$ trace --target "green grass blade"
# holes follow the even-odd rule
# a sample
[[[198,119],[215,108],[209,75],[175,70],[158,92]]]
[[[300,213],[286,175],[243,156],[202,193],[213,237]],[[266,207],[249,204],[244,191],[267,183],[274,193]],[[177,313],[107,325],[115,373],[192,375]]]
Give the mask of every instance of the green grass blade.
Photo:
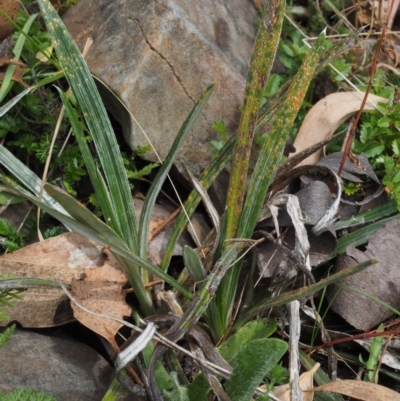
[[[93,139],[110,193],[112,193],[113,209],[117,211],[119,219],[118,227],[112,227],[116,232],[120,232],[131,250],[138,251],[138,236],[135,216],[129,184],[118,145],[110,122],[94,81],[84,59],[62,21],[54,9],[49,0],[37,0],[49,34],[55,44],[55,48],[61,66],[65,72],[65,76],[80,106]]]
[[[207,87],[200,97],[184,122],[178,134],[173,143],[169,152],[162,165],[149,190],[146,195],[145,201],[142,209],[140,221],[140,230],[139,234],[140,242],[140,254],[142,258],[147,258],[147,246],[149,226],[152,211],[157,197],[168,173],[184,140],[191,130],[197,119],[211,95],[214,85],[212,84]]]
[[[250,157],[251,148],[258,115],[265,88],[275,57],[280,37],[283,21],[285,0],[269,0],[266,4],[262,19],[255,43],[249,70],[244,100],[232,162],[232,166],[227,197],[227,227],[226,238],[231,238],[235,237],[242,210],[247,180],[246,180]]]
[[[16,43],[14,47],[13,52],[15,56],[14,59],[19,61],[26,38],[26,35],[29,31],[32,25],[38,14],[32,14],[26,22],[21,32],[20,33]],[[17,66],[10,64],[7,68],[6,72],[3,79],[0,89],[0,102],[2,102],[9,91],[12,88],[13,84],[12,78]]]
[[[204,267],[200,259],[195,250],[190,247],[185,245],[183,249],[183,258],[185,266],[195,283],[200,283],[206,279],[207,275],[205,271]]]
[[[20,181],[33,193],[37,196],[39,196],[40,191],[42,183],[41,179],[10,152],[2,145],[0,145],[0,163],[16,177]],[[49,205],[60,212],[65,214],[67,213],[64,208],[45,192],[43,192],[43,200]]]
[[[353,227],[362,224],[364,224],[378,220],[385,216],[392,215],[397,212],[396,200],[388,200],[385,204],[377,206],[369,210],[350,217],[349,219],[337,221],[334,226],[335,231],[340,230],[346,228]]]
[[[26,95],[34,89],[34,87],[29,87],[24,90],[16,96],[10,100],[4,105],[1,107],[0,108],[0,117],[2,117],[4,115],[13,107]]]
[[[382,227],[392,220],[400,221],[400,214],[396,214],[396,215],[383,219],[352,232],[346,236],[341,237],[338,241],[336,249],[333,255],[331,255],[332,258],[338,254],[344,253],[348,246],[356,247],[365,243],[368,242],[371,236]]]
[[[256,316],[260,313],[264,312],[269,309],[283,305],[295,300],[299,300],[309,296],[331,284],[336,283],[345,278],[369,267],[377,263],[375,260],[368,260],[345,269],[326,278],[314,284],[296,290],[281,294],[272,298],[269,297],[263,300],[253,307],[239,318],[236,322],[233,329],[234,331],[239,329],[242,325]]]

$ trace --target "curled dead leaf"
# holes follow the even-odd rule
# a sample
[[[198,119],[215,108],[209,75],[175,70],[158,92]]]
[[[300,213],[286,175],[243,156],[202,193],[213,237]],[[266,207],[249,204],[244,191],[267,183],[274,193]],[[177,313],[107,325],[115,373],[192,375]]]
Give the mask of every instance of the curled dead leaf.
[[[313,106],[307,114],[294,142],[294,146],[296,149],[296,154],[319,142],[324,139],[330,138],[340,125],[360,109],[364,94],[357,92],[340,92],[331,94],[322,99]],[[364,108],[366,110],[371,110],[375,108],[378,102],[387,102],[387,99],[375,95],[369,94],[367,103]],[[299,165],[315,164],[323,156],[323,150],[321,149],[302,161]]]
[[[316,363],[311,370],[304,373],[300,376],[300,387],[302,391],[303,401],[313,401],[314,396],[312,391],[309,391],[313,389],[313,381],[314,375],[320,366],[320,364]],[[282,401],[290,401],[290,384],[288,384],[281,386],[276,387],[274,391],[273,390],[273,395],[277,397]]]
[[[44,241],[30,245],[13,253],[0,256],[0,275],[7,275],[11,277],[32,277],[53,280],[58,280],[69,284],[74,279],[80,279],[92,269],[99,267],[103,268],[105,282],[101,283],[99,278],[98,286],[108,286],[107,281],[109,272],[116,269],[114,261],[108,259],[98,244],[74,232],[70,232],[59,236],[50,238]],[[24,327],[29,328],[54,327],[74,320],[74,318],[68,297],[60,288],[31,288],[23,293],[23,299],[15,301],[15,306],[7,309],[10,316],[10,320],[0,322],[1,327],[12,321],[17,321]],[[125,303],[119,305],[124,312]],[[105,308],[101,313],[109,313]],[[110,273],[110,279],[115,280]]]
[[[1,0],[0,9],[6,14],[13,20],[15,20],[20,4],[18,0]],[[2,15],[0,15],[0,40],[3,40],[9,36],[13,31],[14,27],[12,23],[6,18]]]
[[[345,380],[337,381],[325,384],[314,389],[314,392],[322,391],[327,392],[333,392],[352,397],[364,401],[400,401],[400,394],[383,386],[373,383],[361,381]]]
[[[101,314],[106,314],[121,319],[125,316],[130,316],[131,312],[131,308],[126,304],[122,288],[127,281],[126,277],[119,267],[115,260],[108,260],[103,266],[88,270],[85,273],[86,277],[82,280],[73,279],[71,285],[71,292],[77,301],[83,306],[93,312]],[[103,337],[116,349],[115,336],[117,332],[123,325],[115,321],[100,316],[96,316],[89,314],[75,304],[71,304],[75,319],[85,326]]]

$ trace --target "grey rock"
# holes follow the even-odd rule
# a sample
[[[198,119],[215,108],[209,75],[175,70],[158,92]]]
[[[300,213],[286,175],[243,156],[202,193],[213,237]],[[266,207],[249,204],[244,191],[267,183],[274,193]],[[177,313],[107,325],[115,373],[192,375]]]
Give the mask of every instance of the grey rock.
[[[122,100],[135,117],[160,155],[164,159],[179,129],[201,93],[211,83],[215,83],[214,91],[209,102],[185,143],[175,164],[182,175],[186,176],[182,163],[186,164],[197,177],[211,158],[212,146],[209,141],[217,138],[211,126],[214,121],[224,120],[232,133],[237,126],[245,85],[245,76],[250,59],[255,35],[254,21],[257,15],[252,3],[239,0],[206,0],[200,1],[178,0],[115,0],[99,1],[81,0],[62,17],[69,31],[82,49],[87,38],[92,36],[94,44],[87,58],[91,71],[112,89]],[[132,149],[148,143],[137,123],[131,119],[116,100],[106,91],[102,90],[108,108],[122,125],[125,138]],[[157,161],[156,155],[152,152],[144,156],[151,161]]]
[[[101,400],[113,378],[115,372],[104,359],[91,348],[72,339],[43,335],[23,330],[16,330],[10,341],[0,349],[0,392],[6,393],[20,387],[30,387],[40,391],[50,393],[58,401],[97,401]]]

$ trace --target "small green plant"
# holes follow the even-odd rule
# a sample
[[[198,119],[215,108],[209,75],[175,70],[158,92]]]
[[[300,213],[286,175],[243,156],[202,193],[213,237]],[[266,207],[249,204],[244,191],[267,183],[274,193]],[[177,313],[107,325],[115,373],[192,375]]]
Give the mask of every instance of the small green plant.
[[[24,235],[20,232],[5,219],[0,217],[0,243],[3,249],[7,249],[10,253],[24,246]]]
[[[212,140],[211,143],[215,148],[217,151],[221,150],[223,146],[224,146],[228,139],[229,130],[228,129],[225,125],[225,121],[223,120],[219,120],[221,121],[217,121],[212,124],[212,127],[220,137],[220,140]],[[216,152],[213,152],[213,155],[216,155]]]
[[[384,97],[389,97],[388,102],[378,104],[378,110],[366,112],[362,120],[359,138],[354,141],[353,150],[356,153],[364,153],[368,158],[377,175],[382,179],[382,183],[386,186],[386,191],[396,202],[400,211],[400,105],[393,104],[393,98],[395,94],[395,87],[382,86],[386,76],[383,72],[378,70],[376,79],[373,87],[376,93]]]
[[[285,342],[272,336],[276,329],[276,324],[266,319],[256,319],[269,309],[309,295],[340,278],[334,275],[321,282],[274,297],[268,291],[256,297],[251,284],[244,295],[249,307],[235,311],[239,300],[240,278],[244,261],[248,260],[245,250],[253,243],[252,237],[265,200],[271,195],[270,188],[282,158],[285,142],[293,127],[323,54],[327,53],[324,32],[319,36],[312,49],[303,53],[299,41],[287,51],[298,53],[302,60],[296,67],[296,74],[288,83],[286,92],[277,99],[275,110],[260,114],[265,90],[277,49],[282,28],[285,1],[273,0],[267,3],[255,45],[238,133],[226,141],[225,124],[216,124],[225,142],[199,179],[192,177],[194,188],[173,228],[160,267],[147,262],[150,215],[165,179],[185,138],[191,130],[212,93],[213,85],[208,86],[195,104],[178,133],[164,162],[160,167],[147,193],[139,222],[136,218],[126,166],[127,162],[121,154],[107,114],[89,70],[81,54],[48,0],[38,0],[50,37],[57,45],[55,49],[61,69],[74,95],[74,99],[69,98],[65,90],[58,86],[57,90],[72,128],[95,192],[95,200],[101,212],[102,220],[68,193],[48,183],[44,185],[43,199],[39,198],[40,179],[4,147],[0,145],[0,160],[20,181],[28,190],[5,175],[0,173],[3,190],[27,199],[72,229],[110,249],[128,279],[139,303],[138,310],[143,317],[157,315],[159,311],[147,286],[153,274],[169,284],[183,310],[182,317],[163,316],[162,320],[167,326],[166,337],[173,343],[198,335],[196,329],[206,330],[213,343],[208,339],[210,355],[221,362],[221,354],[231,365],[213,375],[199,363],[201,373],[189,384],[185,381],[176,353],[157,343],[148,355],[143,352],[141,361],[147,368],[148,387],[153,399],[170,398],[205,400],[210,390],[234,401],[247,401],[252,398],[259,385],[279,362],[288,348]],[[215,232],[208,261],[189,248],[184,253],[185,266],[197,286],[185,286],[168,273],[174,247],[190,216],[200,201],[204,202],[213,223]],[[225,213],[221,220],[208,196],[207,190],[222,170],[232,158],[231,172]],[[273,114],[274,121],[261,147],[258,160],[253,171],[249,169],[251,147],[258,125],[270,120]],[[271,385],[282,378],[282,371],[276,367],[269,379]],[[122,390],[117,380],[113,385],[106,399]],[[349,269],[352,273],[367,266],[368,262]],[[94,148],[99,158],[93,158]],[[219,343],[218,354],[214,347]]]

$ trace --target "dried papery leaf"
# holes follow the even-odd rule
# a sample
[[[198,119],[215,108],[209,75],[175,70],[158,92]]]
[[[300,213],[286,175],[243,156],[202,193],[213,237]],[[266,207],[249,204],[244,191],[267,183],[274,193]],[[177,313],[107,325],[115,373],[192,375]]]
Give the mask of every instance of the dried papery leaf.
[[[314,392],[324,391],[327,392],[334,392],[352,397],[364,401],[400,401],[400,394],[383,386],[373,383],[361,381],[342,380],[325,384],[314,389]]]
[[[345,121],[359,110],[364,96],[364,93],[354,92],[342,92],[331,94],[322,99],[313,106],[307,114],[299,131],[295,140],[294,145],[296,149],[295,155],[324,139],[330,138],[338,127]],[[378,102],[387,102],[387,99],[375,95],[369,94],[367,103],[364,108],[366,110],[371,110],[375,109]],[[299,165],[305,165],[317,163],[324,153],[322,149],[306,159],[302,161]]]
[[[73,279],[71,285],[71,292],[77,301],[83,306],[92,311],[97,313],[110,315],[121,319],[125,316],[131,316],[131,308],[126,304],[125,295],[121,290],[127,281],[126,277],[119,267],[117,263],[110,254],[110,259],[101,267],[87,270],[85,274],[87,276],[82,280]],[[75,304],[71,304],[74,311],[74,317],[82,324],[103,337],[112,345],[116,347],[115,338],[115,334],[123,325],[115,321],[89,314]]]
[[[303,373],[300,377],[300,386],[302,393],[303,401],[313,401],[314,396],[312,392],[309,391],[313,389],[313,378],[315,373],[321,365],[317,362],[310,371]],[[272,394],[278,398],[282,401],[291,401],[290,396],[290,384],[288,384],[276,387]]]
[[[288,184],[296,179],[300,177],[307,185],[292,196],[297,198],[300,206],[301,212],[298,213],[298,223],[296,227],[307,226],[307,233],[300,236],[300,230],[297,234],[297,238],[306,238],[309,243],[305,248],[309,249],[310,266],[317,265],[329,258],[336,245],[336,236],[333,227],[339,204],[338,200],[334,200],[327,184],[321,180],[328,174],[336,179],[336,183],[339,180],[332,170],[324,166],[310,166],[305,166],[294,170],[290,174],[291,180],[287,179]],[[259,256],[258,261],[263,277],[271,277],[271,276],[282,259],[282,252],[278,250],[276,245],[272,245],[268,243],[262,245],[259,249]],[[293,228],[293,219],[286,210],[280,210],[278,220],[278,226],[283,227],[290,227],[285,233],[284,241],[291,249],[295,244],[295,231]],[[267,204],[268,210],[264,209],[264,217],[271,215],[271,206],[272,202],[276,206],[281,206],[285,204],[284,197],[289,195],[274,196],[271,201]],[[273,223],[273,219],[267,219],[258,224],[258,228],[274,226],[278,232],[277,224]],[[319,230],[324,230],[326,231],[314,233],[316,225]],[[308,172],[313,174],[302,176]]]
[[[274,269],[274,278],[272,284],[273,288],[277,284],[284,280],[288,280],[296,275],[300,266],[304,266],[304,268],[311,272],[310,258],[309,255],[310,246],[307,235],[307,231],[304,225],[304,221],[297,197],[293,195],[283,194],[277,194],[266,204],[270,209],[273,217],[278,210],[277,206],[281,206],[285,205],[287,212],[290,217],[295,233],[295,245],[292,253],[297,262],[294,264],[290,257],[290,250],[285,252],[286,257],[279,260],[279,264],[277,269]],[[279,227],[275,216],[274,222],[276,231],[279,233]],[[266,265],[261,270],[261,274],[265,275]],[[285,250],[280,243],[276,245],[285,251]],[[259,231],[265,235],[270,236],[270,234]]]
[[[357,157],[359,164],[359,166],[350,161],[351,160],[347,157],[343,170],[341,174],[341,178],[354,182],[362,182],[362,180],[355,175],[367,176],[380,185],[380,182],[369,162],[367,157],[363,154],[359,154]],[[338,170],[343,156],[343,152],[336,152],[325,157],[318,162],[318,165],[323,165],[333,170],[334,172]]]
[[[16,18],[17,14],[20,4],[18,0],[2,0],[0,5],[0,9],[6,14],[13,20]],[[7,20],[1,13],[0,15],[0,40],[7,38],[13,31],[14,27],[12,23]]]
[[[23,86],[24,88],[28,88],[28,86],[23,80],[23,76],[25,72],[25,68],[20,66],[16,66],[13,74],[11,79],[16,82]],[[3,79],[3,78],[4,77],[0,78]]]
[[[33,277],[54,280],[58,279],[65,283],[70,283],[73,278],[80,278],[84,273],[92,268],[103,265],[107,256],[101,252],[101,247],[84,237],[74,232],[71,232],[33,244],[15,252],[0,257],[0,275],[6,274],[12,277]],[[15,301],[15,307],[8,309],[11,316],[10,321],[18,321],[24,327],[53,327],[74,320],[68,299],[63,291],[57,288],[38,288],[25,291],[22,300]],[[0,322],[5,326],[8,322]]]
[[[392,316],[394,312],[370,298],[356,291],[359,290],[372,296],[398,310],[400,309],[400,260],[397,252],[400,247],[400,221],[391,221],[370,237],[369,244],[364,252],[354,248],[348,247],[345,255],[341,255],[337,258],[336,269],[340,271],[351,265],[373,258],[379,261],[377,265],[354,276],[346,278],[343,283],[352,288],[342,288],[338,285],[334,285],[328,288],[327,296],[330,300],[334,299],[331,308],[356,328],[365,331],[369,330]]]
[[[366,176],[373,180],[378,185],[375,192],[366,197],[362,200],[357,200],[357,203],[342,199],[341,202],[348,204],[352,204],[361,205],[369,203],[383,193],[384,189],[369,162],[367,158],[363,153],[357,156],[359,165],[358,166],[347,158],[342,172],[341,173],[341,178],[345,179],[352,182],[359,183],[364,181],[356,175]],[[343,152],[337,152],[321,159],[318,163],[318,165],[323,165],[330,168],[334,171],[338,171],[343,154]]]

